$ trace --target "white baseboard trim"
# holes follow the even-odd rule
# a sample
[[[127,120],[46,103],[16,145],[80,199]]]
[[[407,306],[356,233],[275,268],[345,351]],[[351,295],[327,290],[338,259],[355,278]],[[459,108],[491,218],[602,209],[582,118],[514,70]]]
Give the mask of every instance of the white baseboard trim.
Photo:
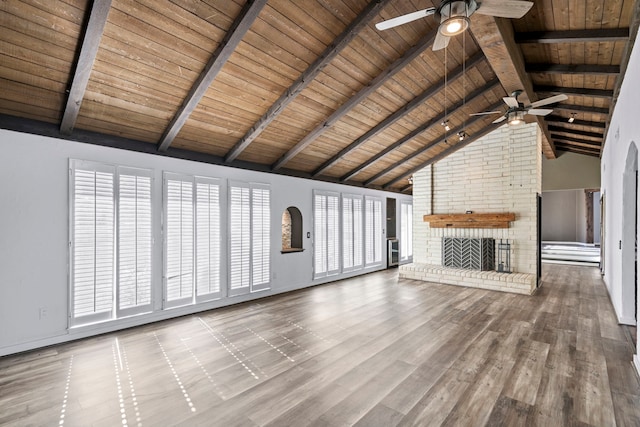
[[[634,356],[634,363],[636,371],[636,372],[640,378],[640,355],[636,354]]]
[[[619,324],[631,326],[636,326],[637,323],[635,318],[633,317],[619,316],[618,319]]]

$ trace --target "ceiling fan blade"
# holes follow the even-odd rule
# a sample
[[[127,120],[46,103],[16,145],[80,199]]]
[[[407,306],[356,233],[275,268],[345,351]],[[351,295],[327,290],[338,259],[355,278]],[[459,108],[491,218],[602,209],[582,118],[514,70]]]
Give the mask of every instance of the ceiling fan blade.
[[[539,116],[545,116],[549,114],[554,110],[550,109],[537,109],[533,108],[535,109],[529,109],[527,112],[527,114]]]
[[[485,115],[498,114],[498,113],[502,114],[502,111],[486,111],[488,112],[484,112],[474,113],[470,114],[470,116],[481,116]]]
[[[564,94],[560,94],[551,97],[533,102],[531,105],[532,108],[536,108],[542,106],[554,103],[563,101],[568,99],[568,96]]]
[[[530,10],[534,3],[529,1],[511,0],[482,0],[477,9],[476,13],[485,15],[508,18],[521,18]]]
[[[377,23],[375,25],[378,30],[385,30],[408,23],[434,14],[437,8],[428,8],[426,9],[407,14]]]
[[[516,108],[520,105],[515,97],[503,97],[503,101],[510,107],[512,107]]]
[[[497,124],[495,123],[499,123],[505,120],[506,120],[507,117],[505,116],[501,116],[501,117],[493,121],[492,123]]]
[[[442,35],[438,30],[432,47],[433,51],[435,51],[443,49],[447,47],[449,43],[450,39],[450,37]]]

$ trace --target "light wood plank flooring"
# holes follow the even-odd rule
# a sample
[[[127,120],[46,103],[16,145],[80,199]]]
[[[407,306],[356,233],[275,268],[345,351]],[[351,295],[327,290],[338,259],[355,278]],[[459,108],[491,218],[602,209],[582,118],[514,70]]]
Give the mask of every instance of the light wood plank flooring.
[[[631,364],[633,352],[628,332],[618,325],[603,284],[596,268],[544,265],[544,286],[538,295],[530,297],[398,279],[395,269],[248,303],[0,359],[0,424],[14,426],[165,426],[172,425],[249,426],[344,426],[446,425],[451,426],[640,426],[640,384]]]

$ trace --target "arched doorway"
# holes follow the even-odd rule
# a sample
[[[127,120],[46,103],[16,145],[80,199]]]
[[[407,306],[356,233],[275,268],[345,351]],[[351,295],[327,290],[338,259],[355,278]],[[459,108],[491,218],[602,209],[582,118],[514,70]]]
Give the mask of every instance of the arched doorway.
[[[638,273],[637,268],[638,194],[638,151],[636,144],[632,142],[628,150],[623,178],[623,204],[622,227],[622,283],[622,309],[620,322],[631,325],[636,325],[637,307],[637,291]]]

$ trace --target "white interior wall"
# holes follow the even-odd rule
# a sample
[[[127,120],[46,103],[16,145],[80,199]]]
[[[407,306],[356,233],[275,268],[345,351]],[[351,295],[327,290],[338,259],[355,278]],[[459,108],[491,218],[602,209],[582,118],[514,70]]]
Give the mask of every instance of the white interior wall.
[[[194,312],[255,298],[251,295],[231,298],[195,306],[188,306],[110,322],[68,331],[69,193],[68,187],[69,159],[72,158],[133,167],[152,169],[154,173],[155,221],[160,221],[160,209],[162,198],[162,171],[221,178],[224,195],[228,180],[267,183],[271,185],[271,231],[272,277],[271,290],[259,294],[264,296],[301,288],[387,267],[384,259],[381,267],[335,276],[322,280],[312,281],[312,238],[307,238],[307,232],[313,233],[312,190],[323,190],[381,197],[384,211],[386,197],[396,198],[398,213],[400,200],[411,200],[411,196],[212,165],[8,131],[0,129],[0,276],[0,355],[6,354]],[[304,252],[281,254],[281,220],[283,211],[290,206],[296,206],[303,215]],[[156,226],[153,263],[154,301],[156,309],[161,306],[162,273],[162,238],[160,227]],[[226,235],[226,211],[223,207],[223,242]],[[227,255],[223,249],[223,268],[226,273]],[[398,220],[396,234],[400,235]],[[223,286],[227,278],[223,273]]]
[[[569,152],[558,152],[558,158],[550,160],[543,156],[542,165],[542,192],[559,190],[580,189],[593,189],[600,188],[601,181],[600,164],[600,158]]]
[[[631,223],[630,219],[625,220],[623,214],[623,184],[628,155],[632,144],[640,149],[640,120],[638,120],[638,99],[640,99],[640,81],[637,77],[640,73],[640,46],[637,42],[633,49],[608,131],[601,161],[602,192],[606,200],[606,212],[604,220],[605,236],[603,244],[605,248],[605,263],[604,280],[619,320],[623,323],[635,323],[638,313],[629,312],[627,303],[634,298],[634,283],[623,280],[623,255],[621,247],[624,240],[631,248],[637,236],[623,229],[623,223]],[[640,373],[640,359],[637,350],[634,360],[637,369]]]
[[[587,239],[587,229],[586,206],[586,194],[584,190],[575,190],[576,208],[576,241],[579,242],[586,243]]]
[[[577,232],[578,228],[578,200],[577,191],[573,190],[564,190],[560,191],[550,191],[542,193],[542,241],[553,241],[576,242],[578,238]]]

